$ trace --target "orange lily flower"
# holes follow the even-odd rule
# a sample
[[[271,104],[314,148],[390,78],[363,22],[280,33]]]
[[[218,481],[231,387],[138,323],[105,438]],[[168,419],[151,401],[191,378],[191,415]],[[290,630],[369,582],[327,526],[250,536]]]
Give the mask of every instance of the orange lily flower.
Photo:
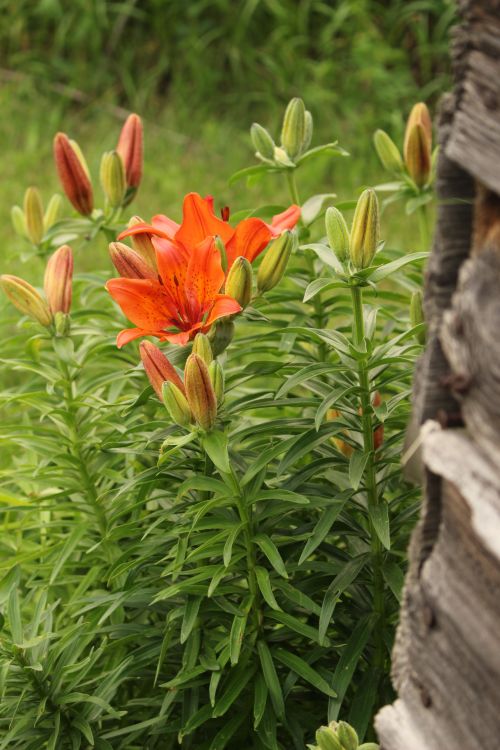
[[[237,301],[227,295],[219,293],[225,278],[221,263],[221,258],[213,236],[191,244],[189,253],[183,246],[163,239],[156,244],[156,255],[158,278],[120,278],[107,281],[106,288],[113,298],[136,327],[121,331],[117,338],[117,346],[121,347],[134,339],[145,336],[152,336],[181,345],[185,344],[199,332],[206,332],[217,319],[240,312],[242,308]]]
[[[254,261],[274,237],[278,236],[287,229],[292,229],[297,223],[300,217],[300,206],[294,205],[272,218],[271,224],[253,216],[243,220],[234,228],[225,220],[229,212],[226,206],[223,210],[224,220],[215,216],[212,197],[203,198],[196,193],[190,193],[184,197],[183,210],[183,220],[180,225],[162,214],[154,216],[150,225],[145,222],[133,225],[119,235],[118,239],[134,235],[147,234],[151,236],[155,248],[161,247],[163,240],[181,247],[183,251],[189,253],[193,247],[207,237],[218,235],[225,244],[228,264],[227,272],[237,257],[244,257],[250,262]]]

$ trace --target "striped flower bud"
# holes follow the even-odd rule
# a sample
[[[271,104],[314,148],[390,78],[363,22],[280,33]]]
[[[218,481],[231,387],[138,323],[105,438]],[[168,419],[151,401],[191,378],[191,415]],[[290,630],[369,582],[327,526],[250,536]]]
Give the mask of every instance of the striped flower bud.
[[[379,213],[378,200],[375,191],[371,189],[366,189],[359,197],[356,207],[351,229],[350,242],[350,255],[351,261],[356,269],[362,269],[369,266],[377,250],[380,236],[379,221]]]
[[[426,137],[429,143],[429,150],[432,146],[432,122],[429,111],[425,103],[421,102],[414,105],[408,118],[405,131],[403,151],[405,155],[408,145],[408,140],[411,132],[414,126],[418,125],[422,126]]]
[[[410,303],[410,322],[412,327],[419,325],[425,321],[423,309],[422,291],[415,291],[412,295]],[[416,336],[418,343],[422,345],[425,344],[426,335],[425,330],[421,330]]]
[[[44,232],[43,211],[43,206],[41,196],[39,190],[34,187],[30,187],[25,191],[24,202],[24,213],[26,232],[29,239],[34,245],[38,245],[42,240]]]
[[[311,112],[306,110],[304,117],[304,135],[302,144],[301,151],[302,152],[306,151],[309,147],[312,139],[313,131],[313,118]]]
[[[11,209],[11,219],[13,227],[16,233],[22,237],[27,238],[27,233],[24,212],[19,206],[15,205]]]
[[[214,359],[209,365],[209,373],[216,397],[217,402],[220,406],[224,399],[224,390],[225,382],[223,369],[218,360]]]
[[[293,159],[300,155],[304,141],[305,135],[305,107],[302,99],[296,97],[291,100],[287,106],[284,117],[281,135],[281,145],[289,156]]]
[[[233,320],[229,317],[225,317],[218,320],[216,324],[212,326],[209,332],[209,338],[212,348],[213,356],[216,357],[226,350],[233,338],[235,328]]]
[[[257,277],[257,286],[260,293],[263,293],[272,289],[280,282],[284,274],[291,254],[296,245],[296,235],[291,231],[287,230],[280,235],[270,246],[263,259],[258,270]]]
[[[204,430],[209,431],[214,427],[217,415],[217,401],[215,393],[207,366],[202,358],[196,354],[190,354],[186,362],[184,376],[186,396],[192,413],[198,425]]]
[[[51,311],[53,315],[59,312],[66,314],[70,311],[72,296],[73,254],[70,245],[63,245],[52,254],[47,263],[44,278],[44,290]]]
[[[109,204],[113,208],[119,207],[122,203],[125,195],[126,185],[125,170],[122,158],[117,151],[110,151],[103,154],[100,167],[100,177],[102,188]]]
[[[144,259],[138,252],[121,242],[113,242],[109,244],[109,253],[113,264],[121,277],[125,278],[146,279],[158,280],[158,274]]]
[[[343,263],[349,256],[349,246],[350,244],[348,227],[342,214],[336,207],[329,207],[326,212],[325,217],[325,227],[329,245],[339,260]]]
[[[206,335],[202,333],[197,333],[193,341],[192,352],[198,355],[204,361],[207,366],[212,362],[213,358],[212,350],[209,339]]]
[[[429,180],[431,173],[431,163],[432,159],[431,146],[427,134],[423,125],[418,123],[413,126],[408,134],[405,150],[405,161],[408,173],[418,187],[423,187]]]
[[[37,321],[42,325],[46,327],[50,326],[52,322],[52,316],[49,307],[47,303],[32,285],[22,279],[12,275],[1,275],[0,282],[5,293],[12,304],[22,313]]]
[[[359,740],[357,733],[351,725],[344,721],[339,721],[337,728],[337,736],[344,750],[358,750]]]
[[[175,369],[168,359],[158,347],[148,341],[143,341],[140,345],[140,354],[143,365],[149,380],[159,398],[162,399],[162,386],[165,381],[171,382],[184,393],[184,386]]]
[[[143,258],[152,268],[157,269],[156,257],[156,253],[151,239],[151,235],[145,232],[141,232],[130,236],[131,242],[134,250],[140,254]],[[138,224],[144,224],[144,220],[137,216],[133,216],[129,221],[127,226],[130,228]]]
[[[268,160],[273,160],[275,144],[271,136],[267,130],[258,123],[253,123],[250,131],[252,143],[258,155]]]
[[[318,750],[343,750],[342,746],[335,732],[329,727],[324,726],[319,728],[316,734],[316,742],[318,746]]]
[[[51,228],[59,219],[61,215],[62,205],[62,196],[57,193],[52,195],[50,199],[44,214],[43,222],[45,231]]]
[[[85,162],[82,162],[81,151],[75,142],[71,142],[65,133],[58,133],[54,140],[54,155],[55,163],[61,184],[66,195],[76,210],[83,215],[91,215],[93,208],[93,194],[92,187]]]
[[[186,426],[192,422],[192,416],[187,399],[182,390],[170,381],[165,381],[162,386],[162,399],[167,410],[173,422],[181,426]]]
[[[402,158],[399,150],[395,143],[385,131],[380,129],[375,132],[373,139],[376,151],[383,166],[387,171],[398,174],[402,171],[404,167]]]
[[[250,303],[252,297],[253,277],[252,267],[248,259],[241,257],[237,257],[233,263],[226,280],[225,293],[234,299],[244,308]]]
[[[124,164],[127,190],[127,199],[125,205],[127,205],[135,194],[142,178],[143,164],[143,128],[141,118],[136,114],[131,114],[128,117],[121,131],[116,149],[122,158]]]

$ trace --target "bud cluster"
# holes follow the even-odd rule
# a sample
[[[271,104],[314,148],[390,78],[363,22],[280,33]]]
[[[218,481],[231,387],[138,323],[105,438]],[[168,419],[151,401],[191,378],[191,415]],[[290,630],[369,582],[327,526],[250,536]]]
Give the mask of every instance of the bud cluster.
[[[11,303],[22,313],[35,320],[43,326],[49,328],[54,327],[56,335],[66,335],[69,331],[69,314],[72,298],[73,257],[71,246],[63,245],[53,253],[47,262],[44,279],[44,296],[38,292],[36,288],[21,278],[11,275],[1,275],[0,280],[1,286]]]
[[[328,207],[325,216],[325,225],[328,242],[331,248],[340,262],[344,263],[349,260],[356,270],[360,270],[370,265],[377,251],[380,241],[379,207],[376,192],[372,189],[366,189],[360,196],[357,202],[350,233],[343,215],[336,207]]]
[[[219,361],[213,358],[212,348],[208,339],[204,334],[197,334],[194,340],[192,351],[185,364],[183,381],[171,363],[158,347],[147,341],[141,343],[140,348],[141,357],[145,371],[157,395],[163,402],[173,422],[181,426],[195,425],[207,432],[213,429],[216,423],[218,410],[224,399],[224,375]]]
[[[308,746],[313,750],[379,750],[379,744],[371,742],[360,744],[358,736],[354,728],[346,722],[342,721],[339,722],[333,721],[327,726],[322,726],[316,733],[316,746]]]
[[[386,170],[397,176],[407,174],[417,188],[421,189],[429,185],[432,180],[432,123],[428,108],[423,102],[414,105],[407,122],[405,131],[403,151],[403,158],[396,145],[385,131],[377,130],[374,135],[374,145],[381,162]]]
[[[257,122],[251,126],[251,135],[252,143],[256,151],[257,158],[266,163],[283,168],[292,168],[296,166],[296,162],[308,149],[312,139],[313,129],[313,119],[311,113],[306,110],[303,100],[297,97],[291,100],[286,108],[283,120],[281,134],[281,145],[277,146],[269,132]]]
[[[108,205],[112,210],[128,205],[136,193],[142,177],[143,153],[143,138],[142,123],[137,114],[131,114],[127,119],[120,133],[116,149],[102,154],[100,173],[101,185]],[[94,197],[91,176],[83,153],[78,144],[63,133],[58,133],[54,140],[54,160],[61,184],[67,197],[75,209],[84,216],[90,216],[94,209]]]
[[[40,191],[35,187],[29,187],[25,192],[23,204],[23,208],[16,205],[11,208],[11,216],[13,227],[17,234],[29,240],[32,244],[36,246],[40,245],[43,240],[45,234],[58,220],[60,216],[62,203],[62,197],[58,194],[54,194],[50,199],[45,210],[45,212]]]

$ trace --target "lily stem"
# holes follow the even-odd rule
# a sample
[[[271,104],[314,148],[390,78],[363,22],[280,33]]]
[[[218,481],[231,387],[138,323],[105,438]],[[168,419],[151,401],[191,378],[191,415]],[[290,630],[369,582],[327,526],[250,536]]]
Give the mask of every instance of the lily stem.
[[[418,216],[419,228],[422,251],[427,251],[430,249],[431,237],[431,233],[429,217],[428,211],[426,205],[423,205],[418,208]]]

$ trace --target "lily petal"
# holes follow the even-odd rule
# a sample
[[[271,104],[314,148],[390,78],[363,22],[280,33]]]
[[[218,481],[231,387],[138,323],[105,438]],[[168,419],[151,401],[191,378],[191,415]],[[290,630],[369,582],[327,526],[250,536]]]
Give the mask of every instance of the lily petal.
[[[170,239],[173,239],[176,233],[180,228],[180,224],[174,221],[165,215],[159,214],[152,217],[152,224],[155,228],[159,229],[168,234]]]
[[[301,214],[300,206],[293,204],[283,212],[274,216],[270,225],[268,225],[273,233],[273,236],[277,236],[287,229],[291,229],[295,227],[300,218]]]
[[[128,329],[125,329],[119,332],[116,339],[116,344],[118,348],[122,348],[125,345],[131,341],[144,336],[155,335],[150,332],[144,330],[140,328],[132,328]]]
[[[117,239],[120,240],[127,237],[146,233],[155,236],[163,238],[168,240],[172,240],[172,235],[163,230],[162,228],[145,223],[147,222],[142,222],[133,225],[119,234]]]
[[[219,318],[234,314],[241,312],[242,308],[237,301],[227,295],[222,294],[217,296],[203,327],[207,329]]]
[[[234,234],[234,229],[226,222],[216,217],[213,212],[212,201],[204,199],[196,193],[190,193],[184,198],[183,209],[183,220],[180,228],[175,236],[175,240],[190,249],[209,236],[219,235],[222,240],[226,245]]]
[[[273,230],[264,222],[260,218],[252,217],[238,223],[233,236],[226,246],[229,270],[234,261],[237,257],[245,257],[251,264],[265,248],[273,237]]]
[[[187,302],[188,311],[190,320],[201,320],[203,316],[224,284],[225,275],[221,263],[221,257],[213,237],[208,237],[194,248],[190,256],[184,283],[184,291]]]
[[[172,301],[162,285],[157,281],[149,279],[138,279],[121,278],[108,281],[105,288],[121,308],[126,317],[142,330],[150,332],[154,335],[163,329],[177,325],[176,310],[171,307]]]

